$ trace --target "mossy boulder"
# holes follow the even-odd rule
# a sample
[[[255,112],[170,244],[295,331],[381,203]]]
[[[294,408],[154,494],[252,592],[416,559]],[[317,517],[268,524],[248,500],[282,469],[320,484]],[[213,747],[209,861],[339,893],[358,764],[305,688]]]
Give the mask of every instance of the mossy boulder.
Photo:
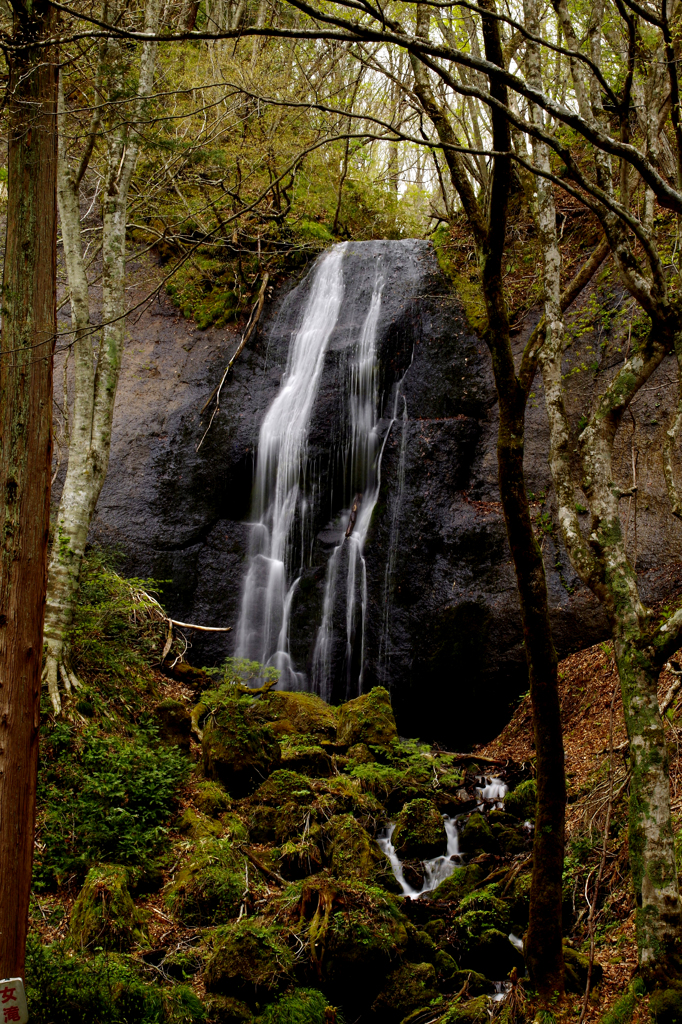
[[[483,853],[496,853],[500,850],[498,843],[488,823],[483,815],[479,813],[473,813],[469,817],[460,835],[460,849],[471,857],[478,856]]]
[[[382,687],[374,687],[371,691],[341,706],[338,713],[337,743],[352,746],[359,743],[379,745],[386,745],[397,739],[398,734],[388,691]]]
[[[504,798],[504,808],[507,813],[512,815],[517,819],[534,821],[537,798],[537,786],[534,779],[524,781],[512,791],[506,794]]]
[[[372,1012],[382,1021],[398,1023],[415,1010],[421,1007],[428,1007],[439,997],[435,967],[430,963],[406,963],[397,968],[388,976],[384,987],[372,1004]]]
[[[126,951],[145,939],[145,932],[142,919],[133,902],[128,887],[128,873],[125,867],[118,865],[101,865],[90,869],[83,886],[73,906],[69,929],[70,939],[74,946],[85,949],[97,946],[106,950]]]
[[[377,759],[366,743],[356,743],[350,747],[347,751],[348,764],[352,767],[354,765],[375,763]]]
[[[682,990],[677,988],[656,989],[651,995],[649,1002],[649,1006],[652,1019],[656,1024],[682,1024]]]
[[[510,891],[508,890],[506,896],[512,926],[515,931],[523,933],[528,925],[530,901],[530,893],[532,877],[530,871],[516,876]]]
[[[284,743],[282,747],[282,753],[281,764],[283,769],[290,769],[311,777],[322,778],[331,776],[333,772],[333,764],[331,756],[321,746],[311,745],[297,745]]]
[[[212,994],[206,998],[205,1003],[209,1016],[210,1021],[215,1024],[251,1024],[254,1018],[252,1012],[246,1004],[231,997]]]
[[[458,902],[473,889],[484,878],[484,871],[480,864],[472,864],[456,867],[450,876],[438,885],[431,895],[433,900],[445,900],[453,902]]]
[[[475,971],[469,970],[458,970],[453,976],[451,981],[452,989],[456,991],[461,991],[466,983],[467,987],[467,992],[469,996],[489,995],[495,993],[495,985],[484,975]]]
[[[500,851],[504,855],[512,857],[529,851],[532,845],[532,835],[522,826],[512,828],[495,823],[491,825],[491,830],[499,846]]]
[[[294,957],[277,929],[258,918],[249,918],[217,929],[213,936],[214,951],[206,965],[204,979],[207,991],[233,997],[252,1007],[259,1003],[270,1001],[288,984],[294,965]]]
[[[178,821],[177,826],[179,831],[195,841],[206,838],[216,838],[220,836],[223,830],[221,824],[201,813],[198,813],[188,806],[185,810]]]
[[[223,688],[214,695],[209,692],[204,697],[198,711],[195,707],[195,718],[201,721],[204,715],[202,746],[204,775],[210,779],[220,782],[232,796],[241,797],[250,792],[279,765],[281,758],[280,746],[270,726],[257,718],[251,698],[229,693]]]
[[[154,709],[153,713],[158,723],[159,738],[164,744],[176,746],[184,750],[189,750],[191,729],[191,714],[189,708],[182,702],[169,698],[159,703]]]
[[[565,983],[568,990],[578,993],[584,991],[586,984],[589,967],[589,957],[569,946],[563,947],[565,974]],[[596,985],[601,982],[603,975],[603,968],[595,959],[592,970],[592,984]]]
[[[427,859],[444,854],[447,846],[447,838],[442,816],[433,802],[425,798],[419,798],[406,803],[398,816],[392,838],[394,847],[400,858],[412,858]]]
[[[456,1002],[450,1006],[440,1020],[440,1024],[489,1024],[489,1016],[488,1009],[489,1001],[487,995],[481,995],[462,1002]]]
[[[194,802],[197,808],[204,814],[212,818],[217,818],[222,814],[230,809],[231,803],[230,799],[222,786],[215,782],[207,780],[198,784],[195,791]]]
[[[219,923],[238,911],[242,901],[245,883],[245,859],[235,843],[246,839],[246,831],[242,826],[241,831],[231,837],[201,840],[196,844],[188,861],[177,874],[166,896],[166,901],[175,918],[187,925],[205,926]]]
[[[495,928],[489,928],[476,937],[470,936],[465,949],[462,953],[460,959],[460,967],[468,967],[481,974],[492,975],[496,978],[505,978],[514,967],[522,974],[525,969],[523,956],[510,942],[507,934]]]
[[[310,779],[302,774],[286,769],[277,769],[258,789],[250,802],[249,826],[252,840],[259,843],[275,842],[281,844],[300,836],[307,824],[310,825],[310,806],[314,798]]]
[[[472,942],[485,931],[492,928],[497,929],[508,935],[510,928],[510,920],[508,904],[500,896],[497,885],[492,884],[480,889],[474,890],[461,899],[455,924],[460,944],[464,950],[471,946]]]
[[[376,842],[355,818],[350,814],[332,816],[326,828],[328,865],[334,877],[356,877],[362,880],[376,880],[378,875],[382,877],[392,874],[386,857]]]
[[[278,738],[294,734],[307,736],[314,742],[335,741],[337,726],[337,712],[317,695],[309,693],[272,690],[260,699],[256,713],[259,720],[269,723],[273,732]]]
[[[334,1020],[333,1008],[330,1009],[328,1000],[324,994],[315,988],[298,988],[293,991],[282,996],[275,1002],[266,1007],[258,1020],[258,1024],[324,1024],[328,1021]]]

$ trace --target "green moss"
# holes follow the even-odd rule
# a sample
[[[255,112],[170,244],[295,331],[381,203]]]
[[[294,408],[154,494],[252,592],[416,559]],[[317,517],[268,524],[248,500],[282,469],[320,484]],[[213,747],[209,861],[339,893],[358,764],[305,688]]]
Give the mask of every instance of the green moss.
[[[471,892],[484,876],[483,868],[478,864],[470,864],[456,868],[449,878],[445,879],[433,892],[432,899],[459,902],[467,893]]]
[[[254,1020],[252,1012],[246,1004],[231,997],[214,994],[210,994],[206,1000],[206,1004],[211,1024],[250,1024]]]
[[[141,917],[135,907],[128,889],[128,874],[124,867],[116,865],[104,865],[90,870],[73,908],[69,930],[71,941],[78,948],[84,949],[97,947],[101,949],[123,951],[144,940],[144,931]]]
[[[195,788],[194,797],[194,801],[198,809],[204,814],[210,817],[215,818],[230,809],[231,803],[230,798],[219,784],[208,780],[199,783]]]
[[[356,877],[363,880],[373,880],[382,879],[391,874],[387,859],[374,840],[351,814],[333,816],[326,827],[328,850],[328,861],[331,872],[336,877]]]
[[[200,719],[204,721],[202,745],[204,773],[206,777],[222,783],[228,792],[235,796],[243,796],[249,792],[279,764],[281,756],[280,746],[268,725],[259,721],[251,698],[239,694],[228,684],[215,691],[207,691],[202,697]]]
[[[212,938],[214,951],[206,966],[204,978],[207,990],[240,999],[251,1006],[270,999],[286,986],[294,964],[293,956],[277,929],[261,920],[253,918],[242,920],[216,930]]]
[[[482,995],[464,1002],[456,1002],[449,1007],[441,1019],[439,1024],[488,1024],[489,1019],[488,1008],[488,995]]]
[[[287,735],[304,735],[319,742],[323,740],[332,741],[336,739],[337,715],[335,710],[315,694],[284,691],[270,691],[260,699],[256,715],[263,721],[270,723],[274,733],[279,737]]]
[[[411,963],[402,965],[390,974],[382,991],[373,1002],[371,1010],[383,1020],[399,1022],[416,1009],[436,1005],[442,999],[437,990],[437,982],[435,969],[431,963]]]
[[[534,778],[523,782],[512,791],[506,794],[504,800],[505,811],[519,819],[534,821],[537,798],[537,785]]]
[[[327,999],[318,989],[304,988],[297,988],[292,992],[281,997],[276,1002],[269,1005],[258,1019],[259,1024],[325,1024],[326,1019],[325,1012],[329,1004]]]
[[[460,846],[463,851],[471,856],[477,856],[483,853],[497,853],[499,849],[498,843],[485,818],[479,812],[470,815],[460,835]]]
[[[510,927],[509,909],[506,902],[500,898],[498,886],[493,884],[481,889],[474,890],[462,898],[459,905],[456,926],[457,932],[461,946],[467,949],[471,944],[471,939],[479,936],[485,931],[493,928],[508,934]]]
[[[339,743],[351,746],[358,743],[385,745],[397,738],[397,729],[388,692],[384,687],[374,687],[371,691],[341,706],[338,713],[338,722],[337,739]]]
[[[186,808],[179,820],[177,826],[179,831],[195,841],[200,839],[220,836],[222,832],[222,828],[219,822],[215,821],[200,813],[195,812],[192,808]]]
[[[166,901],[175,918],[187,925],[208,925],[217,923],[238,912],[244,894],[246,861],[231,838],[219,839],[205,839],[196,844],[188,861],[177,874],[166,894]],[[242,829],[241,838],[246,839],[246,831]]]
[[[403,859],[426,859],[445,854],[447,839],[442,816],[432,801],[425,798],[418,798],[406,804],[398,815],[392,841],[398,855]]]

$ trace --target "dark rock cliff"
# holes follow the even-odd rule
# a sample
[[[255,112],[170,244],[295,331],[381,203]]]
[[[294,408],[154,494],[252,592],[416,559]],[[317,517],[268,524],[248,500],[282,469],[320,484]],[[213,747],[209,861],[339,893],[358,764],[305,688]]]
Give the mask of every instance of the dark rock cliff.
[[[327,557],[339,535],[343,502],[339,474],[347,353],[365,314],[378,259],[386,277],[379,330],[384,429],[391,423],[381,467],[381,489],[365,549],[368,595],[364,687],[382,683],[390,688],[400,730],[458,748],[494,736],[527,683],[516,590],[496,484],[496,401],[488,353],[468,327],[461,305],[442,278],[429,242],[351,242],[345,258],[345,298],[328,350],[307,446],[320,489],[313,511],[313,545],[291,612],[291,650],[298,669],[308,669],[320,616]],[[248,515],[260,423],[279,386],[292,333],[298,325],[310,278],[274,299],[253,342],[244,351],[222,393],[220,412],[197,453],[208,420],[198,415],[236,344],[233,333],[193,330],[162,300],[133,327],[117,403],[110,468],[93,523],[92,539],[122,547],[128,572],[167,581],[164,598],[174,618],[203,624],[236,626],[249,542]],[[638,511],[628,527],[648,601],[665,596],[679,572],[682,527],[668,514],[660,455],[660,435],[674,400],[674,367],[663,364],[651,386],[660,389],[642,395],[616,446],[622,482],[630,484],[632,451],[638,450]],[[576,579],[548,518],[543,536],[556,645],[561,655],[606,637],[608,624],[595,599]],[[541,388],[539,380],[528,412],[526,458],[529,491],[541,496],[538,515],[551,511],[546,427]],[[569,407],[577,419],[618,359],[588,375],[569,379]],[[233,650],[233,634],[192,634],[191,661],[213,664]],[[403,378],[397,401],[394,384]]]

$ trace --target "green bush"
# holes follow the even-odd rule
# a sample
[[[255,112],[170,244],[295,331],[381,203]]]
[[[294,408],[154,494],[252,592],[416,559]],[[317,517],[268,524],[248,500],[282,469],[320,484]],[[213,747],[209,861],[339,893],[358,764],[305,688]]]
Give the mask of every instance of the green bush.
[[[189,764],[176,748],[149,747],[139,738],[101,737],[90,731],[83,735],[80,748],[69,752],[65,728],[60,730],[56,747],[52,746],[53,758],[42,764],[39,779],[39,838],[34,873],[34,884],[37,889],[44,889],[70,874],[84,875],[89,867],[96,861],[147,866],[164,841],[178,788],[188,776]]]
[[[325,1010],[329,1004],[327,999],[322,993],[315,989],[298,989],[282,997],[276,1002],[267,1006],[264,1012],[258,1019],[259,1024],[325,1024]]]
[[[30,1018],[36,1024],[198,1024],[206,1019],[205,1009],[192,990],[185,986],[164,987],[144,980],[137,971],[130,958],[121,955],[101,953],[93,958],[69,955],[63,945],[42,946],[38,939],[31,937],[27,946],[26,973],[27,999]]]

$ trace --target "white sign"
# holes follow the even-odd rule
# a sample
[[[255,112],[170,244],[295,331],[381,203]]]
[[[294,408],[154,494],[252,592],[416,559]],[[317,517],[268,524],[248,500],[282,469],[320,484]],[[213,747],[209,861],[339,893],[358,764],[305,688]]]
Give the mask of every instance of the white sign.
[[[0,979],[0,1024],[26,1024],[29,1018],[27,1007],[23,980],[19,978],[12,978],[8,979]]]

